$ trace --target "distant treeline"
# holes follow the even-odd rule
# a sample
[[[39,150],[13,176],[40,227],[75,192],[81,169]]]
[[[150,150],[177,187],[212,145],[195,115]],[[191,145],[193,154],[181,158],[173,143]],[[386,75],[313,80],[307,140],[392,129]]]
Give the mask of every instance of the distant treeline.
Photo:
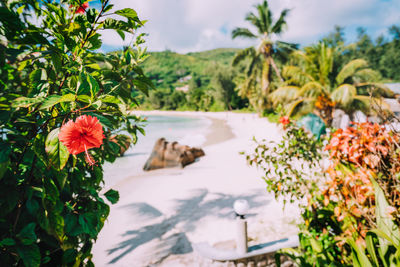
[[[361,58],[368,61],[372,69],[379,71],[384,79],[390,81],[400,81],[400,26],[394,25],[388,29],[388,35],[381,35],[377,38],[375,40],[368,35],[366,29],[361,27],[357,29],[357,38],[356,42],[348,46],[344,55],[343,65],[352,59]],[[341,43],[345,43],[343,28],[338,26],[336,26],[334,31],[325,38],[323,40],[331,45],[337,45]]]
[[[226,48],[221,48],[208,51],[184,54],[179,54],[171,51],[155,52],[150,52],[150,56],[146,61],[144,65],[145,72],[153,82],[156,88],[149,93],[149,97],[142,96],[142,108],[147,109],[217,111],[239,109],[251,109],[248,99],[239,97],[238,93],[239,89],[237,85],[242,82],[246,61],[232,68],[232,60],[240,49]],[[356,42],[348,45],[344,37],[343,27],[336,26],[334,30],[321,40],[330,46],[343,46],[344,48],[339,64],[344,65],[353,59],[360,58],[367,60],[371,68],[377,71],[381,74],[383,82],[400,81],[400,26],[391,26],[388,30],[389,34],[380,36],[374,40],[368,35],[365,29],[359,28]],[[280,57],[275,59],[280,68],[287,63],[287,58]]]

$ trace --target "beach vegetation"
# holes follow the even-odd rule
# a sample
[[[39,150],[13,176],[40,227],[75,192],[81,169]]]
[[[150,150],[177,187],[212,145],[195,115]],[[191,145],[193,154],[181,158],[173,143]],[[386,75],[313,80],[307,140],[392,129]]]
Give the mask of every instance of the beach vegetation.
[[[297,45],[275,40],[273,38],[283,33],[287,26],[286,19],[289,10],[285,9],[281,12],[279,18],[274,22],[272,13],[267,1],[263,1],[262,3],[255,6],[256,13],[251,12],[247,14],[245,19],[256,29],[256,33],[248,28],[235,28],[232,32],[232,39],[239,38],[257,39],[259,43],[257,48],[251,47],[239,51],[235,56],[232,63],[234,66],[246,59],[247,67],[245,73],[241,77],[239,86],[239,95],[248,98],[254,109],[260,112],[268,107],[269,94],[276,88],[275,82],[282,82],[284,81],[277,63],[276,58],[286,58],[290,51],[295,49]]]
[[[282,140],[270,143],[258,142],[254,153],[247,155],[247,162],[262,169],[265,173],[263,178],[267,184],[267,190],[274,193],[275,197],[297,203],[302,211],[302,221],[299,225],[300,248],[296,249],[284,249],[279,252],[289,256],[300,266],[389,266],[398,264],[398,245],[400,238],[398,227],[400,222],[398,213],[400,209],[398,172],[399,166],[399,134],[391,128],[369,122],[355,123],[345,129],[334,130],[332,134],[319,140],[306,130],[300,127],[292,120],[283,116],[279,121],[284,133]]]
[[[111,189],[106,192],[101,192],[104,186],[102,165],[106,162],[112,162],[132,143],[136,143],[138,131],[143,132],[140,118],[127,114],[129,110],[137,105],[139,92],[146,95],[153,86],[151,81],[146,77],[140,65],[146,57],[146,51],[142,47],[143,39],[140,34],[133,39],[133,45],[115,53],[105,54],[98,52],[102,44],[101,33],[105,30],[115,30],[123,39],[127,33],[133,33],[144,24],[133,9],[115,10],[109,0],[102,0],[96,9],[89,3],[73,0],[63,1],[3,1],[0,5],[0,218],[0,257],[2,266],[93,266],[91,248],[109,214],[109,205],[118,202],[118,192]]]
[[[294,51],[291,58],[292,64],[284,66],[282,72],[285,82],[281,84],[279,88],[271,94],[271,98],[275,106],[280,104],[284,106],[285,111],[288,116],[300,116],[313,112],[320,116],[328,126],[332,124],[334,109],[340,109],[351,115],[355,111],[360,110],[367,114],[371,113],[371,106],[375,103],[381,103],[378,97],[382,96],[387,97],[393,97],[394,93],[382,84],[378,83],[381,79],[380,73],[371,68],[366,60],[360,58],[352,60],[343,65],[339,58],[346,52],[346,48],[342,45],[332,46],[323,41],[315,45],[306,47],[301,51]]]

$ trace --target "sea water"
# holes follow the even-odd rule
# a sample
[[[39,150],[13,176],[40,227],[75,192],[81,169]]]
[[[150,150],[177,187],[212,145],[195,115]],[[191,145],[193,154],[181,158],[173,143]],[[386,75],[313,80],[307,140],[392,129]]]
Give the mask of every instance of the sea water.
[[[150,115],[141,117],[147,117],[147,121],[144,128],[145,132],[144,136],[138,131],[138,140],[136,144],[131,146],[125,153],[123,157],[117,158],[114,163],[106,163],[104,166],[104,179],[106,183],[106,187],[109,187],[128,177],[137,176],[144,174],[143,167],[151,153],[155,143],[159,138],[163,137],[169,142],[178,141],[180,144],[185,145],[200,147],[205,143],[208,129],[211,124],[209,119],[202,117],[170,116],[160,116]]]

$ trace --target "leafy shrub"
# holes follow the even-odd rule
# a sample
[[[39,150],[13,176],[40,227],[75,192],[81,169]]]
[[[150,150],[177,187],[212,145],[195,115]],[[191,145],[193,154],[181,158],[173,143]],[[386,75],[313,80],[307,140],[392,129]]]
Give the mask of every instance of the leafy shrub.
[[[282,117],[280,120],[285,131],[282,139],[278,142],[273,141],[268,143],[264,140],[260,142],[254,140],[257,144],[254,153],[246,156],[248,163],[262,169],[265,173],[263,178],[267,184],[267,190],[274,193],[276,198],[283,197],[285,202],[288,200],[292,202],[303,199],[317,190],[319,185],[324,178],[323,172],[320,163],[323,146],[322,141],[318,140],[309,133],[303,128],[299,127],[286,117]]]
[[[284,131],[282,139],[278,142],[258,142],[254,153],[247,156],[247,160],[250,165],[254,165],[262,169],[265,173],[263,178],[267,184],[267,190],[274,193],[275,198],[283,198],[284,202],[297,203],[301,209],[303,221],[299,225],[299,234],[300,246],[299,250],[287,249],[280,252],[289,256],[301,266],[325,266],[331,263],[336,263],[338,267],[344,265],[335,236],[342,233],[341,226],[333,216],[333,207],[324,205],[324,197],[320,189],[328,179],[321,163],[326,156],[323,150],[324,141],[318,139],[306,130],[298,126],[287,117],[281,117],[279,121]]]
[[[360,240],[364,239],[368,230],[376,226],[375,201],[375,197],[373,185],[371,179],[375,177],[377,181],[382,187],[385,192],[393,211],[392,212],[399,223],[398,214],[399,203],[397,199],[399,182],[397,177],[399,168],[400,170],[398,143],[399,137],[395,132],[385,129],[385,127],[367,122],[368,123],[356,123],[352,126],[344,130],[340,129],[335,132],[332,137],[329,145],[325,148],[329,151],[332,163],[328,171],[330,178],[323,193],[326,200],[335,202],[335,215],[339,221],[344,221],[344,233],[342,241],[344,243],[348,237],[353,237]]]
[[[138,90],[145,92],[152,86],[139,66],[146,56],[145,51],[138,46],[144,41],[138,36],[133,48],[126,48],[121,52],[104,55],[96,52],[101,46],[101,31],[107,29],[116,30],[123,39],[126,33],[133,33],[143,24],[133,9],[113,10],[108,0],[102,0],[100,9],[90,8],[88,4],[76,0],[60,1],[3,1],[0,5],[0,214],[0,252],[1,264],[7,266],[91,266],[91,248],[109,213],[105,198],[112,203],[118,202],[118,193],[112,189],[103,195],[99,194],[104,182],[102,166],[105,161],[113,162],[120,153],[120,147],[113,137],[121,130],[127,131],[136,143],[136,131],[141,130],[139,118],[129,115],[128,110],[136,105],[136,97]],[[90,119],[100,135],[100,128],[103,133],[94,146],[86,147],[82,153],[73,152],[58,139],[61,126],[74,123],[82,119]],[[92,132],[88,127],[85,133]]]
[[[336,130],[324,150],[329,153],[330,165],[325,169],[319,166],[324,154],[322,144],[302,129],[297,127],[286,117],[281,117],[279,121],[286,131],[280,143],[272,145],[258,144],[253,155],[246,157],[250,164],[255,164],[264,170],[268,190],[274,192],[275,197],[289,198],[292,202],[297,199],[302,211],[303,222],[299,226],[300,249],[283,249],[281,253],[288,255],[301,266],[345,266],[349,265],[368,266],[390,266],[398,264],[400,258],[398,257],[400,234],[398,228],[399,222],[399,177],[400,163],[399,134],[388,127],[370,123],[356,123],[344,130],[340,129]],[[314,174],[310,173],[314,169]]]

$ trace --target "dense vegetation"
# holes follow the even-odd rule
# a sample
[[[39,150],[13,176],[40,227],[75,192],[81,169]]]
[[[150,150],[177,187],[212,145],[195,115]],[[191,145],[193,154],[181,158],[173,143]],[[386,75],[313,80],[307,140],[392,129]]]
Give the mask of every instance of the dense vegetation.
[[[368,122],[362,123],[353,123],[349,128],[335,130],[331,136],[325,136],[329,141],[319,140],[306,130],[287,118],[280,119],[284,132],[281,142],[258,142],[254,153],[247,155],[248,163],[260,168],[265,172],[263,177],[267,184],[267,190],[274,193],[275,197],[296,203],[300,209],[303,220],[298,224],[300,245],[297,249],[286,248],[279,252],[289,256],[300,266],[400,266],[400,236],[399,225],[400,221],[399,180],[398,172],[400,168],[399,149],[400,134],[392,129]]]
[[[216,49],[208,51],[194,53],[190,53],[183,55],[169,51],[159,52],[151,52],[149,58],[145,61],[144,68],[145,72],[153,82],[157,89],[150,91],[149,97],[144,99],[143,108],[165,109],[176,110],[215,110],[238,109],[247,107],[247,101],[238,97],[237,93],[234,90],[235,86],[234,79],[236,72],[231,66],[232,59],[239,49]]]
[[[122,37],[127,32],[132,32],[143,25],[133,9],[114,10],[108,0],[101,1],[101,9],[90,8],[87,3],[74,0],[62,1],[2,1],[0,5],[0,205],[0,266],[93,266],[91,251],[93,243],[108,216],[110,208],[107,202],[116,203],[119,197],[117,192],[112,189],[104,193],[99,193],[104,185],[102,164],[107,161],[112,163],[121,152],[121,143],[129,142],[130,138],[119,134],[121,130],[127,132],[136,140],[136,131],[141,130],[139,119],[126,113],[137,104],[135,97],[140,89],[144,94],[152,86],[138,65],[146,57],[139,45],[144,42],[139,35],[132,48],[117,53],[106,55],[94,52],[101,47],[101,33],[103,29],[116,30]],[[115,18],[109,18],[109,14],[114,14]]]
[[[247,108],[257,110],[257,103],[250,104],[260,98],[261,92],[257,93],[256,89],[251,90],[251,85],[260,86],[259,82],[245,83],[250,72],[247,65],[251,61],[250,57],[236,67],[232,67],[235,58],[249,55],[250,51],[226,48],[194,53],[180,54],[171,51],[157,52],[152,52],[144,65],[145,70],[155,85],[157,89],[151,92],[149,98],[141,98],[144,104],[142,108],[166,109],[173,110],[216,110],[239,109]],[[381,36],[374,40],[363,29],[359,27],[357,40],[352,44],[348,44],[344,37],[344,29],[338,26],[319,42],[336,51],[335,60],[335,68],[339,70],[351,61],[362,59],[364,69],[370,68],[379,74],[374,82],[391,82],[400,80],[400,60],[396,53],[400,50],[400,27],[394,25],[388,29],[389,35]],[[282,53],[272,56],[280,70],[286,64],[293,63],[293,59],[288,61],[288,50],[286,54]],[[227,77],[232,77],[232,90],[217,86],[218,77],[221,72]],[[268,75],[273,75],[271,88],[272,92],[281,85],[279,80],[274,71]],[[228,92],[229,104],[220,97],[224,91]],[[185,92],[175,89],[185,87],[189,91]],[[301,51],[311,50],[312,44],[309,48],[305,47]],[[363,95],[368,94],[365,89]],[[286,45],[280,42],[281,47]],[[282,77],[287,81],[288,77]]]

